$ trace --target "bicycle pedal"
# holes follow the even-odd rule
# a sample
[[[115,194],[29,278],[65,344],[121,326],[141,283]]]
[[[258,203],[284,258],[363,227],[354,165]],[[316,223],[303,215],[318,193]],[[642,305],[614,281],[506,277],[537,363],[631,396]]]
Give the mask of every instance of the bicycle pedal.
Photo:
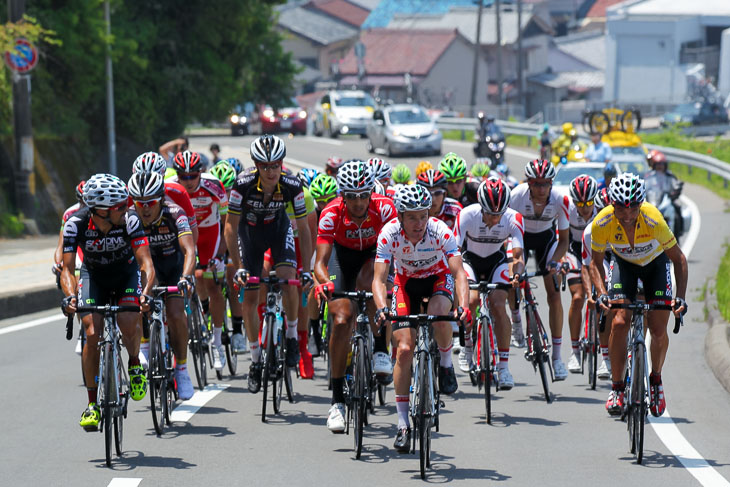
[[[438,405],[439,408],[445,408],[445,402],[441,400],[439,400]]]
[[[99,431],[99,427],[97,426],[93,426],[89,425],[91,426],[85,426],[81,428],[83,428],[85,432],[89,432],[89,433],[93,432],[97,432]]]

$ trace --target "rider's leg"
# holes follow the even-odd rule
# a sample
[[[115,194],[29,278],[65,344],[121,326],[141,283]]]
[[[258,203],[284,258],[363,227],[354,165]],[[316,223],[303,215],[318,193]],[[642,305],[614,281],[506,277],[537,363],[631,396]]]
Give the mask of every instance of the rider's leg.
[[[353,329],[353,312],[351,302],[346,299],[338,299],[328,301],[328,313],[332,322],[331,334],[329,343],[330,365],[333,390],[332,399],[333,404],[344,402],[344,393],[343,389],[347,358],[350,348],[350,341]]]
[[[396,362],[393,373],[395,394],[396,394],[396,407],[398,414],[398,428],[403,428],[409,425],[408,407],[409,405],[409,393],[411,381],[412,365],[416,336],[416,330],[410,327],[394,328],[393,334],[396,350]],[[449,332],[452,331],[448,322]],[[451,337],[449,334],[449,341]]]
[[[172,347],[177,364],[185,364],[187,359],[187,347],[189,335],[188,334],[187,321],[184,308],[184,301],[179,297],[175,296],[166,298],[166,307],[168,326],[170,338],[170,343]]]

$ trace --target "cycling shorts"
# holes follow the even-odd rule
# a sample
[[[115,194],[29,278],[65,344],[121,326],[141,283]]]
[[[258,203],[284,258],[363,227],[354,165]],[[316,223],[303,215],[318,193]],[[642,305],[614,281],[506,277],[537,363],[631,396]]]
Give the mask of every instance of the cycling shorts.
[[[484,281],[495,283],[505,284],[510,282],[510,260],[507,256],[503,246],[501,249],[493,254],[486,257],[481,257],[468,251],[463,253],[464,266],[468,279],[473,282]]]
[[[180,280],[182,275],[184,263],[184,256],[182,252],[178,252],[166,257],[160,257],[153,259],[154,268],[158,286],[176,286]],[[169,293],[166,297],[182,297],[182,293]]]
[[[270,249],[275,268],[282,266],[296,267],[297,263],[294,238],[292,228],[288,218],[279,218],[268,224],[260,224],[253,226],[244,223],[239,226],[239,250],[244,268],[248,271],[250,276],[260,277],[262,271],[265,252]],[[258,289],[259,285],[247,285],[247,289]]]
[[[220,245],[221,233],[219,225],[209,227],[199,228],[199,233],[197,245],[198,255],[198,264],[199,268],[206,269],[210,260],[215,256],[218,251]]]
[[[301,252],[300,242],[299,237],[294,237],[295,244],[296,264],[297,272],[301,274],[303,271]],[[264,255],[264,262],[270,266],[274,263],[271,257],[271,251],[269,248]]]
[[[392,291],[391,314],[400,316],[411,314],[412,303],[416,305],[412,312],[415,314],[421,312],[420,305],[424,299],[429,299],[433,296],[441,295],[447,297],[453,304],[454,284],[454,280],[452,275],[448,271],[423,278],[409,278],[397,273]],[[412,327],[416,325],[415,324],[393,321],[393,330]]]
[[[328,265],[329,278],[334,283],[334,292],[346,292],[355,291],[357,278],[362,268],[366,265],[373,265],[376,252],[376,246],[361,250],[351,249],[334,242]]]
[[[555,229],[551,228],[542,232],[534,233],[529,233],[525,232],[524,237],[524,245],[525,265],[529,258],[529,250],[533,251],[539,270],[547,270],[547,265],[553,256],[558,244],[558,239]]]
[[[137,264],[135,260],[132,263],[119,268],[117,272],[105,272],[101,275],[92,275],[85,266],[81,267],[78,288],[77,298],[79,305],[103,306],[109,303],[118,305],[139,306],[142,291],[141,278],[141,273]],[[79,312],[80,318],[91,313],[88,312]],[[111,303],[112,296],[116,296],[116,303]]]
[[[581,272],[582,266],[582,242],[571,241],[565,256],[565,261],[570,266],[567,275],[567,282],[569,286],[573,286],[582,282]]]
[[[609,285],[608,294],[610,299],[627,299],[633,302],[636,298],[638,281],[642,280],[643,284],[645,299],[647,303],[658,303],[671,304],[672,296],[671,269],[671,262],[663,252],[647,265],[641,266],[630,263],[620,258],[613,258],[608,279]]]

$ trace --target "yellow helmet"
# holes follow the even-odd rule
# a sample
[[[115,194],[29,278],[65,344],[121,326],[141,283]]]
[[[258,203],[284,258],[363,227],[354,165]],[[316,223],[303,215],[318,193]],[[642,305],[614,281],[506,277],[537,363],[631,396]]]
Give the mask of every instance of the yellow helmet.
[[[573,124],[569,122],[565,122],[567,123],[562,124],[562,130],[565,135],[569,135],[570,131],[573,130],[574,130]]]
[[[420,161],[416,168],[415,173],[417,178],[421,173],[433,168],[432,164],[428,161],[422,160],[424,161]]]
[[[567,135],[572,138],[573,136],[574,138],[577,134],[577,133],[575,129],[571,129],[568,133]]]

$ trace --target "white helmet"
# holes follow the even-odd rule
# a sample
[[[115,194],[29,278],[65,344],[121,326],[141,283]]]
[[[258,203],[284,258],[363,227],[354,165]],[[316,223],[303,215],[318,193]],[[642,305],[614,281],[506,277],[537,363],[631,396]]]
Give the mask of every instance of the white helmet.
[[[386,162],[379,158],[373,157],[367,161],[372,165],[375,178],[377,181],[381,181],[384,179],[390,179],[392,174],[392,169],[390,165]]]
[[[645,199],[645,187],[644,180],[632,173],[625,172],[611,180],[609,191],[612,202],[614,206],[619,205],[625,207],[643,203]]]
[[[376,179],[373,191],[374,193],[385,196],[386,192],[385,188],[381,182],[377,180]]]
[[[94,175],[85,182],[83,193],[83,198],[86,205],[91,208],[110,208],[118,204],[128,200],[128,192],[125,183],[118,177],[110,174],[100,173]]]
[[[432,204],[432,197],[430,192],[422,186],[418,185],[402,185],[397,190],[394,197],[395,206],[400,213],[408,211],[417,211],[431,208]]]
[[[164,176],[167,166],[166,162],[162,155],[156,152],[150,151],[151,152],[146,152],[138,156],[133,163],[132,172],[134,174],[138,172],[154,172]]]
[[[265,163],[274,162],[283,160],[286,155],[286,148],[284,143],[278,136],[272,135],[263,135],[252,141],[250,148],[250,153],[251,157],[254,162]]]
[[[156,197],[160,197],[164,195],[164,178],[156,172],[138,172],[133,174],[128,183],[128,191],[132,198],[136,199],[140,199]]]
[[[340,192],[347,191],[355,191],[368,190],[372,191],[375,186],[375,174],[374,176],[372,165],[364,161],[351,161],[342,165],[338,171],[337,176],[337,181]]]

